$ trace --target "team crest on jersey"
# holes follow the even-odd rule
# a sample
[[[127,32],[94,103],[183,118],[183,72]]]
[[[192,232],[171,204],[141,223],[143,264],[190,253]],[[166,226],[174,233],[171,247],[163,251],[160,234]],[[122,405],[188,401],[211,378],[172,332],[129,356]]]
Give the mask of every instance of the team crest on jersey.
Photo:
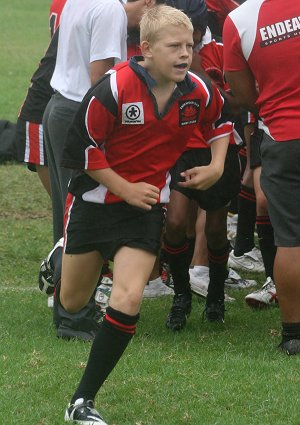
[[[199,119],[200,105],[200,100],[196,99],[192,99],[194,100],[187,100],[179,102],[179,125],[180,127],[197,123],[198,119]]]
[[[131,103],[128,103],[122,104],[122,124],[144,124],[144,113],[143,106],[142,102],[135,102]]]

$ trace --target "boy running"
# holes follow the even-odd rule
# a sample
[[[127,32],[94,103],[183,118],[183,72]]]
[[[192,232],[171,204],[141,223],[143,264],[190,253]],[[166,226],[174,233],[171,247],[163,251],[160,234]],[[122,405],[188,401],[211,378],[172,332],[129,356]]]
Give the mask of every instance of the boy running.
[[[65,420],[81,424],[106,424],[93,406],[96,394],[119,360],[135,332],[144,289],[154,265],[161,243],[161,236],[164,219],[164,206],[169,200],[170,170],[184,150],[196,127],[200,125],[206,140],[211,143],[212,163],[203,169],[199,167],[184,173],[189,185],[196,187],[208,187],[218,179],[223,171],[228,141],[213,123],[220,118],[223,100],[216,87],[188,72],[193,52],[193,27],[190,20],[183,12],[169,6],[159,6],[147,10],[141,21],[140,34],[142,57],[134,57],[127,63],[120,64],[110,71],[91,89],[82,102],[68,135],[63,155],[62,166],[76,169],[70,183],[65,216],[65,243],[63,259],[61,287],[57,289],[56,296],[62,307],[70,312],[77,312],[88,302],[95,288],[103,261],[107,259],[114,259],[114,277],[109,306],[93,343],[86,369],[66,411]]]

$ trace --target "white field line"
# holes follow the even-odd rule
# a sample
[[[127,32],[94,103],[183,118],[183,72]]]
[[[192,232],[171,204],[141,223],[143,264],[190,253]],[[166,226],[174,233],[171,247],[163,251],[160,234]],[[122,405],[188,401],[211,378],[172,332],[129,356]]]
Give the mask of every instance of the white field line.
[[[6,286],[0,286],[0,292],[40,292],[38,288],[36,287],[24,287]]]

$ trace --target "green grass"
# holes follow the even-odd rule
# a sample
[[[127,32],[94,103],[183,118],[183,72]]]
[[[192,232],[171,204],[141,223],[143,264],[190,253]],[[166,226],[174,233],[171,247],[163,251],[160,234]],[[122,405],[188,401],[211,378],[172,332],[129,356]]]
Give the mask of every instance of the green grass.
[[[193,309],[186,330],[176,335],[168,332],[164,324],[171,302],[170,297],[143,302],[137,334],[120,362],[97,396],[96,404],[110,425],[266,425],[300,425],[299,397],[300,357],[288,357],[275,350],[280,338],[280,321],[278,308],[253,312],[244,303],[245,291],[230,294],[238,300],[227,306],[225,326],[213,326],[202,321],[203,304],[194,299]],[[40,262],[48,252],[52,240],[50,203],[36,175],[20,165],[8,164],[0,166],[0,356],[0,425],[62,425],[64,409],[81,375],[90,347],[89,343],[73,342],[68,343],[57,339],[51,324],[51,310],[47,307],[46,298],[37,291],[37,276]],[[47,16],[49,3],[44,0],[11,1],[1,4],[0,25],[1,29],[0,106],[0,118],[14,120],[27,88],[29,79],[47,44]],[[261,284],[264,276],[256,275]]]

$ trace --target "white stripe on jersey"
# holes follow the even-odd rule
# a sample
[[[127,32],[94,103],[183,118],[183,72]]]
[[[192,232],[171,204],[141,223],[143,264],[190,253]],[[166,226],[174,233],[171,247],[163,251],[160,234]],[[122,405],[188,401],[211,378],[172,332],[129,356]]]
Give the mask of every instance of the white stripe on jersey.
[[[29,130],[29,126],[30,124],[27,120],[26,122],[26,126],[25,143],[25,147],[24,162],[29,162],[30,150],[30,143]]]
[[[169,202],[170,194],[170,187],[169,187],[171,179],[171,174],[170,176],[169,170],[166,174],[166,179],[164,187],[161,189],[160,196],[160,203],[167,203]]]
[[[90,149],[97,148],[98,146],[96,142],[91,135],[89,131],[88,123],[88,119],[89,109],[92,102],[95,98],[95,96],[93,96],[90,100],[90,101],[87,108],[85,116],[85,125],[88,135],[90,139],[94,144],[94,146],[91,145],[86,148],[85,151],[85,164],[84,169],[88,169],[88,160],[89,156],[88,153]]]
[[[210,101],[211,97],[206,85],[202,79],[198,76],[192,72],[190,70],[189,73],[190,74],[202,85],[204,89],[207,94],[206,106],[205,104],[206,108],[207,107]]]
[[[118,91],[116,78],[117,74],[118,73],[114,70],[115,71],[111,73],[110,80],[111,91],[114,98],[117,104],[118,104]]]
[[[82,198],[83,200],[89,202],[105,204],[105,198],[108,191],[108,189],[104,186],[105,185],[99,184],[96,188],[84,193],[82,196]]]
[[[249,57],[251,53],[255,42],[257,27],[258,17],[260,10],[261,5],[266,0],[248,0],[239,7],[231,12],[228,16],[230,17],[237,29],[241,42],[241,47],[245,58],[248,62]]]
[[[43,126],[41,125],[39,125],[39,149],[40,161],[40,165],[44,165],[45,161],[44,160],[44,152],[43,135]]]

